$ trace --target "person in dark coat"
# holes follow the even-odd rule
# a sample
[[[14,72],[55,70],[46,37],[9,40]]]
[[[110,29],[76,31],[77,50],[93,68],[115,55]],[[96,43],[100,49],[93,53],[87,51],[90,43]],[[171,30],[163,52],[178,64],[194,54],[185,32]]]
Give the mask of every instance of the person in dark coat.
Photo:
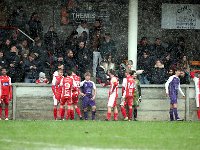
[[[66,56],[64,60],[65,64],[65,69],[68,70],[76,70],[77,69],[77,65],[75,59],[74,58],[73,51],[70,49],[69,48],[66,52]]]
[[[0,69],[5,68],[9,67],[8,66],[7,60],[6,59],[2,50],[0,50]]]
[[[90,72],[91,70],[92,57],[93,53],[89,51],[90,50],[85,47],[85,43],[82,41],[80,41],[79,44],[79,48],[77,50],[77,55],[75,57],[76,62],[78,66],[78,72],[80,75],[82,80],[83,78],[84,80],[84,73],[89,70]]]
[[[53,51],[54,53],[55,51],[55,50],[59,42],[59,39],[57,34],[54,30],[54,27],[52,26],[50,26],[48,31],[49,32],[45,33],[44,38],[44,43],[47,49],[52,49]]]
[[[34,59],[37,57],[35,54],[32,53],[28,56],[30,57],[26,60],[25,61],[23,65],[23,66],[25,73],[25,83],[35,83],[35,82],[38,77],[39,72],[41,71],[40,65],[41,64]]]
[[[140,80],[141,84],[149,84],[150,72],[151,68],[153,67],[152,58],[150,56],[148,51],[144,51],[143,54],[143,56],[139,58],[138,63],[138,70],[144,70],[143,73],[138,76],[139,80]]]
[[[14,83],[18,81],[19,81],[20,77],[18,73],[19,73],[20,58],[19,57],[17,54],[17,50],[18,51],[15,45],[14,45],[12,46],[11,47],[10,53],[9,51],[8,55],[6,55],[6,59],[8,63],[8,74],[11,78],[13,84]]]
[[[30,34],[31,38],[36,39],[34,38],[38,37],[42,38],[43,36],[43,27],[41,21],[40,22],[39,17],[38,15],[35,11],[34,13],[32,13],[31,17],[28,23],[29,27]]]
[[[103,63],[103,61],[99,63],[101,64],[97,66],[97,70],[96,77],[98,83],[103,85],[107,85],[109,83],[108,78],[110,77],[106,74],[105,69],[103,66],[104,61]]]
[[[151,73],[150,82],[152,84],[164,84],[166,82],[167,76],[167,72],[160,60],[157,60],[155,65],[154,68],[153,67],[151,71],[150,75]]]

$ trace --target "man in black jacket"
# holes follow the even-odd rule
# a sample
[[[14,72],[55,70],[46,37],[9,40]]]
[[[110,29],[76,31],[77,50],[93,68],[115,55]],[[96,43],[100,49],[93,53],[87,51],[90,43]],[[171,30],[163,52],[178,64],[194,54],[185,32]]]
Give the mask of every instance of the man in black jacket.
[[[41,72],[41,68],[40,64],[42,63],[38,63],[35,59],[36,58],[35,54],[32,53],[28,56],[30,57],[26,60],[25,61],[23,65],[23,67],[25,71],[25,83],[35,83],[35,82],[38,77],[40,70]]]
[[[10,52],[7,54],[6,59],[8,63],[8,75],[11,77],[12,83],[18,82],[20,80],[20,76],[18,75],[19,71],[20,59],[18,55],[17,56],[17,51],[18,51],[15,45],[11,46]]]
[[[68,70],[76,70],[77,68],[76,62],[74,58],[73,51],[70,49],[68,49],[66,53],[66,56],[64,60],[65,62],[65,69]]]

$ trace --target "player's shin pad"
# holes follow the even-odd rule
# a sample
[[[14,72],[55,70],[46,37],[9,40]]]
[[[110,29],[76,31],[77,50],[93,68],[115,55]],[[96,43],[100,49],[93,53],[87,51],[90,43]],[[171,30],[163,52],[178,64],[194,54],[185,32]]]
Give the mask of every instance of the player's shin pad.
[[[125,98],[122,97],[121,100],[120,106],[124,106],[125,102]]]

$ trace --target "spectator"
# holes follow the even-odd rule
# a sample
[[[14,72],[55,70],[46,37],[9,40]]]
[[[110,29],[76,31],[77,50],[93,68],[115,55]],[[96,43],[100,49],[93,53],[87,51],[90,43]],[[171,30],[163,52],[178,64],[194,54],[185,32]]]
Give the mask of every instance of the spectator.
[[[168,78],[173,75],[174,75],[174,73],[173,69],[169,69],[167,72],[167,78]]]
[[[99,49],[100,45],[101,35],[102,37],[101,33],[102,29],[102,23],[100,19],[96,19],[94,25],[92,29],[90,29],[89,34],[90,40],[90,44],[92,49],[95,50]]]
[[[143,54],[143,56],[139,58],[138,63],[138,69],[140,70],[144,70],[142,74],[139,75],[139,79],[141,84],[149,84],[150,73],[152,66],[153,66],[151,57],[149,55],[148,51],[144,51]]]
[[[138,58],[142,57],[144,51],[149,51],[150,47],[148,43],[148,41],[147,37],[142,37],[142,38],[139,43],[137,47],[137,50]]]
[[[163,64],[162,64],[160,60],[157,60],[155,65],[153,69],[152,67],[150,81],[151,84],[163,84],[165,83],[167,78],[167,74],[166,69],[165,69]]]
[[[28,23],[30,32],[30,36],[34,39],[37,37],[38,37],[42,38],[43,36],[43,27],[41,21],[40,22],[39,17],[37,13],[35,12],[33,13],[32,13],[31,17]]]
[[[19,54],[20,56],[25,53],[28,54],[29,54],[30,50],[28,45],[28,41],[24,39],[25,40],[22,40],[20,44],[18,46],[19,50]]]
[[[41,64],[41,68],[42,67],[44,72],[47,74],[49,74],[48,71],[49,73],[50,69],[53,65],[53,63],[55,59],[55,55],[53,55],[51,51],[45,51],[47,50],[43,47],[45,46],[43,45],[41,40],[39,40],[35,43],[37,44],[31,49],[31,53],[33,53],[39,56],[35,57],[37,58],[37,62],[38,60]]]
[[[11,48],[11,40],[10,39],[6,39],[4,44],[2,46],[2,50],[4,53],[6,57],[9,53]]]
[[[115,62],[116,52],[117,52],[114,41],[112,39],[110,33],[105,33],[104,39],[103,40],[100,46],[100,52],[103,60],[107,60],[105,59],[110,55],[111,55]]]
[[[86,38],[89,39],[89,29],[87,28],[88,24],[87,26],[87,21],[86,20],[82,20],[81,23],[76,30],[78,32],[78,36],[79,38],[84,31],[86,32],[88,37]]]
[[[185,39],[183,37],[179,37],[178,39],[178,43],[174,45],[173,49],[172,50],[172,54],[173,58],[171,59],[174,59],[176,63],[180,61],[182,56],[184,55],[186,51],[185,50]]]
[[[39,74],[39,79],[36,80],[36,84],[42,84],[40,83],[48,84],[49,82],[47,78],[46,77],[45,73],[41,72]]]
[[[24,68],[25,72],[25,78],[24,82],[27,83],[35,83],[35,82],[38,77],[38,75],[40,71],[39,65],[35,60],[36,57],[35,54],[32,53],[28,56],[30,57],[26,60],[25,60],[23,68]]]
[[[25,72],[23,66],[24,66],[24,62],[28,59],[29,53],[27,53],[26,51],[22,53],[20,59],[20,63],[19,67],[21,76],[20,82],[24,82],[25,76]]]
[[[186,55],[183,55],[181,58],[180,62],[179,60],[179,65],[187,72],[189,73],[190,71],[189,61]]]
[[[93,51],[93,76],[96,77],[96,69],[98,65],[99,65],[102,60],[101,53],[100,54],[100,49],[101,35],[102,26],[101,21],[100,19],[96,19],[93,27],[90,31],[89,35],[90,39],[90,46]]]
[[[88,44],[88,39],[89,41],[88,36],[88,35],[86,31],[83,31],[78,39],[80,41],[84,41],[82,42],[86,43],[87,46]]]
[[[78,37],[77,39],[78,35],[78,32],[76,31],[72,31],[72,32],[68,38],[67,36],[67,39],[65,43],[65,48],[67,49],[71,49],[74,53],[76,49],[77,49],[78,45],[78,39],[77,41]],[[76,55],[75,52],[74,54]]]
[[[107,74],[107,71],[113,69],[111,70],[115,70],[115,65],[114,60],[111,55],[107,55],[109,56],[105,59],[107,60],[104,64],[105,70]]]
[[[76,70],[77,68],[76,62],[74,58],[73,51],[69,49],[68,49],[66,53],[66,56],[64,62],[65,60],[65,69],[68,70]]]
[[[19,82],[21,77],[19,74],[19,69],[20,59],[18,55],[17,56],[17,51],[18,51],[15,45],[11,46],[11,47],[10,51],[6,57],[6,59],[8,63],[8,73],[11,78],[12,82],[12,83]]]
[[[91,62],[92,58],[91,54],[87,48],[85,47],[85,43],[82,41],[80,41],[79,44],[79,48],[77,50],[77,54],[75,58],[76,62],[78,66],[78,71],[81,77],[81,79],[84,79],[84,73],[89,69],[91,69]]]
[[[104,65],[104,64],[103,60],[101,63],[100,61],[100,65],[98,65],[97,69],[97,73],[96,78],[98,83],[104,85],[102,86],[107,85],[109,84],[108,78],[109,78],[105,71],[105,69],[103,65]]]
[[[18,6],[12,13],[8,21],[7,20],[7,24],[8,26],[17,27],[23,31],[27,33],[28,32],[27,23],[27,17],[25,12],[23,8],[23,6]]]
[[[155,60],[157,59],[161,59],[165,53],[165,49],[162,45],[161,43],[161,39],[157,38],[156,37],[155,43],[150,47],[151,51],[151,55],[153,56]]]
[[[58,71],[57,70],[58,66],[62,65],[65,66],[65,64],[64,59],[62,55],[57,55],[59,56],[55,58],[52,68],[52,72]]]
[[[120,85],[121,84],[123,80],[124,77],[125,79],[126,65],[123,63],[122,62],[119,66],[118,73],[118,77]]]
[[[166,70],[168,70],[173,66],[174,62],[171,57],[171,54],[169,53],[167,53],[164,57],[162,61],[164,65]]]
[[[48,31],[49,32],[45,33],[44,38],[44,43],[47,48],[48,49],[52,49],[54,52],[56,48],[56,46],[59,42],[59,39],[57,34],[54,30],[54,27],[52,26],[50,26]]]
[[[3,68],[7,68],[8,66],[7,60],[5,59],[4,54],[2,50],[0,50],[0,70]]]
[[[180,77],[180,84],[190,84],[190,74],[188,72],[182,71],[181,70]]]

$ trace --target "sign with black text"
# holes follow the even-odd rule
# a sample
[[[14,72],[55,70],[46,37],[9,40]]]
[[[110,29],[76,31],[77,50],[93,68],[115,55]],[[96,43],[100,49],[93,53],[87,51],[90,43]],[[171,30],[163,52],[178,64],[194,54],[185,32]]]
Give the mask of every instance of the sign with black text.
[[[188,4],[162,4],[162,15],[161,28],[168,29],[200,29],[200,5]]]

